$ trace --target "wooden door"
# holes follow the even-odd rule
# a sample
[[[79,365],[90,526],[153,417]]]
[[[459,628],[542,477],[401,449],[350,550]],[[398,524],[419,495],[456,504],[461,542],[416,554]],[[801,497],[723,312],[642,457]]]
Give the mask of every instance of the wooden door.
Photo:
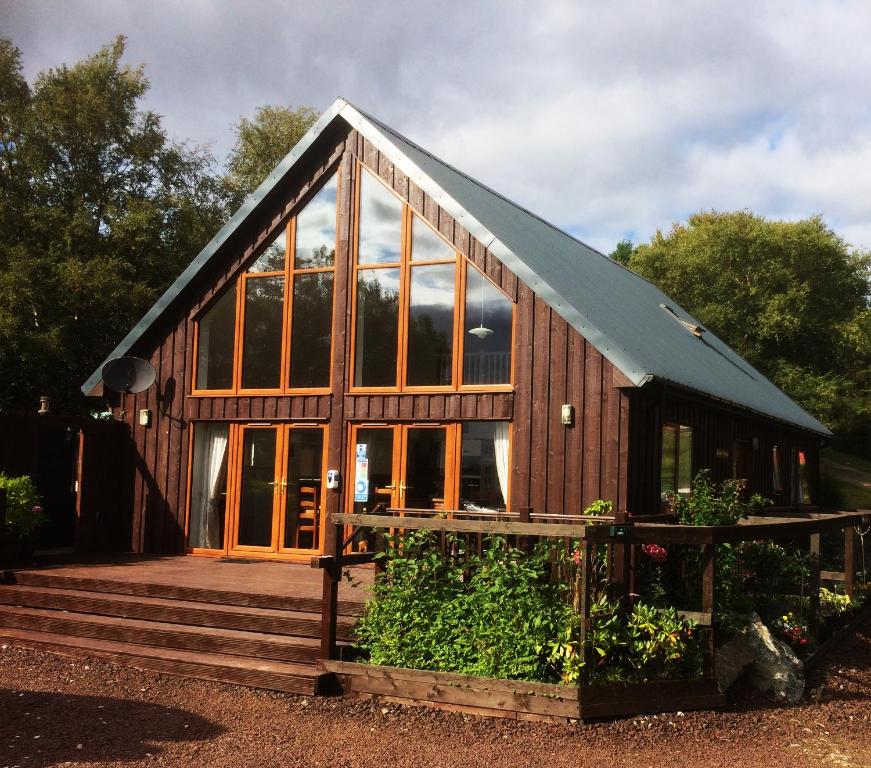
[[[352,481],[349,485],[348,510],[357,513],[370,513],[377,509],[408,509],[431,510],[450,509],[455,502],[455,478],[457,425],[449,424],[413,425],[351,425],[349,447]]]
[[[235,491],[232,505],[229,550],[234,554],[270,556],[318,553],[322,551],[325,484],[323,478],[325,461],[326,429],[319,425],[291,425],[257,424],[240,426],[232,470]]]

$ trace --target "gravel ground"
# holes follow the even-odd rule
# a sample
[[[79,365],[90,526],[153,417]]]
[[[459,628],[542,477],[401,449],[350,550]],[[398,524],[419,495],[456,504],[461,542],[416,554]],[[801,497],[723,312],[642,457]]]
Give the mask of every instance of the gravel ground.
[[[305,766],[363,767],[514,766],[595,766],[602,768],[661,766],[763,766],[767,768],[816,766],[871,767],[871,626],[871,621],[841,645],[810,680],[806,701],[795,707],[776,706],[742,689],[727,711],[662,715],[578,726],[519,723],[366,702],[284,695],[133,670],[98,661],[69,658],[5,646],[0,647],[0,767],[146,765],[230,767]]]

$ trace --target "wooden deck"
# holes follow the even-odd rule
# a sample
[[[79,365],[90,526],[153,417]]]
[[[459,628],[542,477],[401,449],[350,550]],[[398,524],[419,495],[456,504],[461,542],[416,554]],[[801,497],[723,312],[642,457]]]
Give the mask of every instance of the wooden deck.
[[[305,565],[253,560],[232,560],[186,556],[166,557],[119,556],[12,571],[0,588],[0,640],[65,654],[97,656],[144,669],[307,694],[319,692],[326,681],[315,666],[320,654],[322,573]],[[373,572],[359,567],[353,573],[354,584],[344,581],[339,600],[337,638],[347,643]]]

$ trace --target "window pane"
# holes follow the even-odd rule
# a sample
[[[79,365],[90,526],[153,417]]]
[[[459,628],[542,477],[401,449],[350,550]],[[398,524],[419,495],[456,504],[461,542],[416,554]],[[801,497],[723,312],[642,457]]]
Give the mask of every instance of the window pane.
[[[462,448],[460,494],[460,508],[471,511],[482,510],[502,510],[506,508],[509,444],[508,440],[509,426],[507,422],[467,422],[462,425]]]
[[[290,371],[290,386],[294,388],[319,387],[328,387],[330,382],[331,342],[333,299],[333,272],[296,275],[294,280],[293,307]]]
[[[407,445],[404,507],[408,509],[444,509],[446,444],[446,428],[408,428],[407,433]]]
[[[454,290],[456,269],[453,263],[441,265],[431,265],[414,267],[411,272],[411,284],[408,338],[407,384],[411,386],[450,385],[452,381],[452,358],[454,323]]]
[[[402,204],[387,188],[368,173],[364,171],[361,178],[358,263],[363,264],[386,263],[399,263],[401,256]]]
[[[247,271],[250,273],[258,273],[284,271],[286,255],[286,226],[281,229],[277,237],[255,261],[251,265]]]
[[[416,261],[429,261],[455,259],[455,250],[443,240],[418,217],[414,215],[412,227],[412,245],[411,260]]]
[[[272,545],[273,513],[273,502],[275,487],[275,467],[277,430],[273,428],[267,429],[246,429],[244,433],[239,500],[237,541],[239,545],[268,547]]]
[[[274,389],[280,387],[284,277],[248,278],[246,285],[242,364],[242,387],[248,389]]]
[[[193,548],[224,549],[224,534],[227,470],[227,453],[229,425],[225,423],[214,423],[194,422],[189,529],[189,546]]]
[[[775,493],[782,493],[783,489],[783,485],[781,467],[780,449],[779,445],[774,445],[772,448],[772,473],[773,489]]]
[[[233,368],[235,329],[236,284],[234,283],[207,311],[200,319],[198,325],[196,389],[201,390],[220,390],[233,388]]]
[[[513,303],[475,268],[468,266],[465,306],[463,377],[463,385],[510,384]]]
[[[363,270],[358,271],[355,364],[354,385],[368,387],[396,387],[396,365],[398,350],[398,318],[400,275],[400,269],[385,269]]]
[[[296,241],[295,268],[300,269],[332,266],[334,262],[336,237],[336,216],[337,178],[335,174],[307,204],[297,217],[296,226]]]
[[[692,428],[688,426],[679,426],[678,472],[677,473],[677,489],[680,494],[690,494],[692,479]]]
[[[323,429],[291,429],[289,451],[287,460],[284,547],[314,549],[318,547],[321,509]]]
[[[799,450],[797,454],[798,496],[798,504],[811,504],[811,496],[809,488],[809,483],[807,461],[807,456],[805,451]]]
[[[661,494],[676,491],[676,455],[677,427],[673,425],[664,425],[662,433],[661,478],[660,486]]]

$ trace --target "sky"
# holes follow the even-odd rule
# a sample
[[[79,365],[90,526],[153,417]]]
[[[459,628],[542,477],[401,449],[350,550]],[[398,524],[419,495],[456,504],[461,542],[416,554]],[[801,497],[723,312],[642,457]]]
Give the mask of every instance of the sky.
[[[121,33],[128,38],[126,62],[144,66],[152,86],[144,105],[160,114],[171,137],[209,146],[221,162],[233,145],[233,124],[265,104],[326,108],[341,95],[445,160],[607,254],[622,237],[641,243],[699,210],[750,210],[769,217],[792,220],[818,214],[852,246],[871,249],[871,4],[867,0],[643,1],[395,1],[149,0],[0,0],[0,33],[21,48],[26,76],[86,57]]]

